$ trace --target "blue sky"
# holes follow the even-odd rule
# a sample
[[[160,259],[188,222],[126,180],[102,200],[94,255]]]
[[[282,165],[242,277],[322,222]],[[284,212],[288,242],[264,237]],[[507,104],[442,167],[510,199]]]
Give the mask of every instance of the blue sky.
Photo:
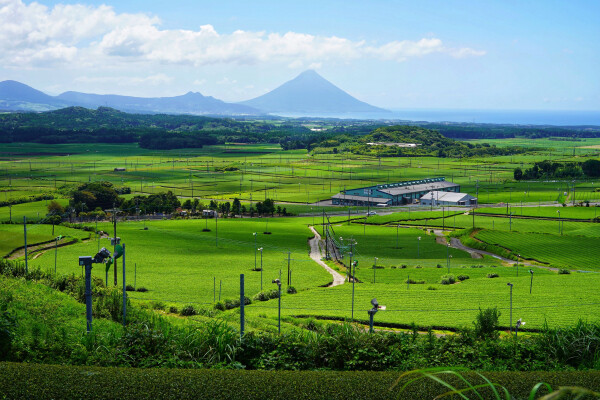
[[[52,94],[68,90],[148,96],[168,96],[196,91],[228,101],[241,101],[263,94],[308,68],[314,68],[327,79],[362,100],[384,108],[600,110],[600,2],[596,1],[327,1],[160,1],[154,0],[110,2],[86,1],[42,1],[0,0],[0,80],[15,79]]]

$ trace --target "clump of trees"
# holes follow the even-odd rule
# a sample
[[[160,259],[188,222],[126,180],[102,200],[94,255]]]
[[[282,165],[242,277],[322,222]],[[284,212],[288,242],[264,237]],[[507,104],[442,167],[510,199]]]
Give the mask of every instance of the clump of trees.
[[[131,193],[131,189],[124,187],[115,187],[111,182],[103,181],[98,182],[91,182],[85,183],[72,190],[70,194],[71,198],[69,202],[70,208],[79,215],[88,217],[103,216],[105,210],[115,207],[120,208],[123,213],[131,215],[155,213],[171,213],[181,206],[180,201],[171,191],[153,194],[146,196],[139,195],[129,199],[124,199],[118,195],[122,193],[124,194]]]
[[[540,162],[536,162],[532,167],[524,170],[519,167],[515,168],[513,175],[515,180],[531,180],[547,178],[569,179],[570,178],[582,178],[587,177],[591,178],[600,177],[600,160],[590,159],[582,163],[568,162],[554,162],[546,160]]]

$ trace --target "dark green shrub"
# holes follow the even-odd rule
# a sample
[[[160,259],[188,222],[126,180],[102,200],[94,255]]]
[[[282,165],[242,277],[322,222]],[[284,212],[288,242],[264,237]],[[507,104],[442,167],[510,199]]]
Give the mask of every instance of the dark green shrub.
[[[143,287],[139,287],[138,289],[137,287],[137,292],[148,292],[149,290],[147,288]]]
[[[133,285],[126,285],[126,291],[135,291],[135,287],[134,289]]]
[[[434,286],[429,286],[428,285],[427,290],[437,290],[439,289]]]
[[[571,274],[571,271],[567,269],[562,269],[562,268],[558,270],[558,274]]]
[[[157,310],[164,310],[166,309],[166,305],[164,302],[160,301],[152,301],[151,304],[152,309]]]
[[[193,305],[185,305],[181,310],[180,315],[185,316],[190,316],[197,315],[197,311]]]
[[[413,284],[425,284],[425,281],[423,280],[418,280],[418,281],[411,278],[410,278],[404,283]]]
[[[467,275],[458,275],[457,278],[459,281],[463,281],[471,278]]]
[[[225,304],[222,302],[220,301],[216,303],[215,304],[213,307],[214,309],[224,311],[226,310]]]
[[[499,318],[501,314],[496,307],[492,308],[488,308],[484,310],[479,309],[479,312],[474,323],[474,332],[475,336],[481,339],[495,339],[499,337],[498,324]]]
[[[442,268],[442,265],[438,263],[436,266],[436,268]]]
[[[487,276],[487,278],[495,278],[499,277],[499,274],[497,273],[488,273]]]
[[[407,265],[406,264],[402,264],[401,267],[401,269],[406,269],[407,267]]]
[[[296,294],[297,292],[297,290],[292,286],[288,286],[286,290],[287,293],[290,294]]]
[[[443,285],[448,285],[453,284],[457,281],[456,280],[455,276],[450,274],[451,275],[445,275],[441,277],[441,279],[440,283]]]
[[[253,298],[254,301],[267,301],[271,299],[278,298],[279,294],[278,290],[274,289],[270,289],[272,290],[263,291],[256,294]]]
[[[178,308],[174,306],[170,306],[169,308],[169,312],[175,314],[179,313],[178,312]]]

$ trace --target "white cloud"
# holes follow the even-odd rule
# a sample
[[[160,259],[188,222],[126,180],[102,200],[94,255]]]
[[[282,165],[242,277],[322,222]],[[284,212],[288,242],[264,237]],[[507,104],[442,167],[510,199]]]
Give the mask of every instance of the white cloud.
[[[334,36],[317,36],[299,32],[274,33],[243,31],[239,30],[228,34],[219,33],[212,25],[203,25],[197,30],[160,29],[160,19],[143,14],[117,14],[111,6],[57,5],[51,9],[37,3],[25,4],[20,0],[0,0],[0,63],[6,67],[21,68],[32,68],[59,63],[72,67],[111,66],[134,63],[186,65],[197,66],[216,64],[255,64],[281,62],[293,68],[309,65],[317,69],[325,61],[345,61],[368,57],[401,62],[413,57],[420,57],[435,53],[442,53],[456,58],[482,56],[486,52],[469,48],[447,48],[439,38],[431,37],[415,41],[404,40],[375,45]]]

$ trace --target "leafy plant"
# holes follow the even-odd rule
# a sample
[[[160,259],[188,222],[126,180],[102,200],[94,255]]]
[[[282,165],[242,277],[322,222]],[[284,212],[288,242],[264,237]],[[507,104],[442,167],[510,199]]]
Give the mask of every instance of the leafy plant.
[[[450,274],[451,275],[445,275],[441,277],[441,279],[440,283],[443,285],[448,285],[453,284],[457,281],[456,280],[455,276]]]
[[[474,322],[474,330],[475,336],[481,339],[497,339],[499,336],[498,328],[499,324],[499,318],[501,314],[496,307],[492,308],[488,308],[484,310],[479,309],[479,313],[478,313]]]

